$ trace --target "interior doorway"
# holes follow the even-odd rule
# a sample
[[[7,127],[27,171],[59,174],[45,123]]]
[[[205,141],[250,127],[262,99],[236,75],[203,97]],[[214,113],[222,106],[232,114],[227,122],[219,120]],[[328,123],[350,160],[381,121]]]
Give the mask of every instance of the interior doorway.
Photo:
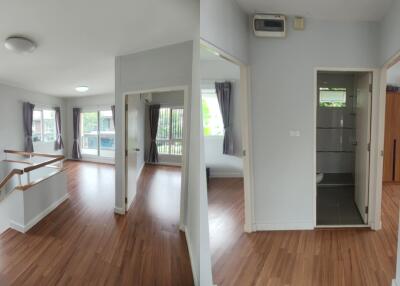
[[[231,141],[236,140],[236,148],[233,147],[234,158],[230,157],[237,163],[232,173],[236,178],[242,176],[243,185],[244,211],[244,216],[241,228],[244,232],[251,232],[256,230],[256,226],[254,221],[253,198],[253,175],[252,166],[250,159],[252,156],[252,127],[250,123],[251,111],[249,84],[250,75],[248,66],[244,63],[228,54],[207,41],[200,40],[200,76],[204,98],[207,98],[207,91],[216,87],[215,82],[222,84],[232,82],[230,86],[231,92],[235,87],[236,96],[235,103],[231,104],[232,108],[236,105],[235,109],[236,116],[232,120],[236,125],[236,131],[229,135],[236,137]],[[208,177],[211,177],[217,173],[208,168]],[[226,67],[222,68],[217,65],[225,66],[229,66],[230,73],[226,73]],[[204,69],[204,62],[209,62],[209,67]],[[219,157],[224,154],[224,150],[220,150]],[[220,117],[223,117],[222,112],[220,111]],[[219,109],[219,104],[215,109]],[[231,146],[226,148],[233,148]]]
[[[368,226],[369,201],[371,122],[373,73],[368,71],[341,71],[317,70],[316,91],[317,96],[316,105],[316,223],[317,227],[358,226]]]
[[[245,66],[216,48],[204,42],[200,50],[200,71],[203,127],[204,159],[206,165],[210,248],[212,261],[213,278],[218,279],[217,274],[223,262],[219,258],[229,251],[229,247],[246,232],[251,232],[252,230],[251,174],[249,158],[251,151],[249,147],[250,134],[247,89],[247,70]]]
[[[125,154],[126,186],[125,203],[126,211],[135,206],[134,202],[139,192],[146,192],[142,187],[142,180],[148,180],[147,176],[153,173],[152,185],[160,184],[161,191],[155,191],[152,195],[156,214],[164,213],[167,217],[172,213],[178,212],[178,220],[174,224],[181,227],[186,205],[186,170],[187,162],[186,145],[188,133],[186,129],[187,125],[187,117],[186,113],[187,107],[187,89],[164,89],[128,94],[125,97],[125,143],[126,149]],[[178,192],[172,191],[178,188]]]

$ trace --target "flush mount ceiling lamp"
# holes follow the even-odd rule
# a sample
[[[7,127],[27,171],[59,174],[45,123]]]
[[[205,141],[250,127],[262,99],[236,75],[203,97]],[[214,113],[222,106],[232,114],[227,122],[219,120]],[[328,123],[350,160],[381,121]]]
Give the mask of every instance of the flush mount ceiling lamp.
[[[80,92],[84,93],[82,92],[87,92],[89,89],[89,87],[87,86],[79,86],[75,88],[76,91]]]
[[[19,36],[11,36],[6,39],[4,45],[6,49],[16,53],[21,53],[19,54],[27,53],[31,53],[35,50],[37,46],[35,42],[25,37]]]

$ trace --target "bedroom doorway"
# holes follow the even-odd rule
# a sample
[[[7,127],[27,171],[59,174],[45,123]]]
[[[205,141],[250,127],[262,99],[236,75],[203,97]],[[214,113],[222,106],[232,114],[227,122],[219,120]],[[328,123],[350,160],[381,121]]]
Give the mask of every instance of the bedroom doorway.
[[[229,247],[242,236],[244,232],[254,232],[252,209],[251,182],[251,171],[250,166],[251,150],[250,146],[251,132],[249,121],[250,116],[247,84],[248,72],[246,66],[206,42],[202,42],[200,50],[200,71],[203,127],[204,159],[206,167],[207,181],[209,235],[213,275],[214,281],[219,281],[218,272],[223,263],[219,258],[229,251]]]
[[[126,210],[136,209],[135,202],[138,196],[152,196],[154,215],[171,219],[171,223],[177,225],[182,230],[183,220],[186,212],[187,194],[186,184],[187,180],[187,150],[186,145],[188,140],[187,121],[187,88],[172,88],[132,93],[125,95],[125,170],[126,192],[125,196]],[[146,184],[158,188],[147,189]]]

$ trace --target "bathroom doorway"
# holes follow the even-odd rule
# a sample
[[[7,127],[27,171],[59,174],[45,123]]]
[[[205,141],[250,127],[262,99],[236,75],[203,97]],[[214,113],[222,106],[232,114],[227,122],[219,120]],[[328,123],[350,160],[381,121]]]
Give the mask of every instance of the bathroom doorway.
[[[316,128],[316,227],[355,226],[364,226],[368,225],[370,149],[371,126],[372,88],[372,72],[338,71],[327,71],[319,70],[317,74]]]

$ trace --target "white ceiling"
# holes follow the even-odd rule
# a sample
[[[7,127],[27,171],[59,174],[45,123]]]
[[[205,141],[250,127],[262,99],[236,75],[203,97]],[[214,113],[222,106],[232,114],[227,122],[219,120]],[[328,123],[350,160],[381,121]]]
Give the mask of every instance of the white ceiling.
[[[0,82],[48,94],[59,96],[71,96],[80,95],[73,89],[79,85],[88,85],[90,89],[85,95],[112,93],[114,89],[114,57],[139,51],[192,39],[195,29],[198,24],[198,1],[194,0],[44,0],[37,1],[27,0],[0,0],[0,41],[3,42],[9,35],[22,35],[27,36],[37,42],[38,48],[34,53],[23,55],[14,54],[4,49],[2,42],[0,48]]]
[[[251,13],[259,12],[262,13],[280,13],[288,15],[296,15],[320,19],[346,21],[377,21],[381,20],[393,1],[394,0],[236,0],[239,4],[246,12]]]
[[[400,88],[400,62],[396,64],[389,69],[388,68],[387,77],[387,83],[390,85],[399,86]]]

